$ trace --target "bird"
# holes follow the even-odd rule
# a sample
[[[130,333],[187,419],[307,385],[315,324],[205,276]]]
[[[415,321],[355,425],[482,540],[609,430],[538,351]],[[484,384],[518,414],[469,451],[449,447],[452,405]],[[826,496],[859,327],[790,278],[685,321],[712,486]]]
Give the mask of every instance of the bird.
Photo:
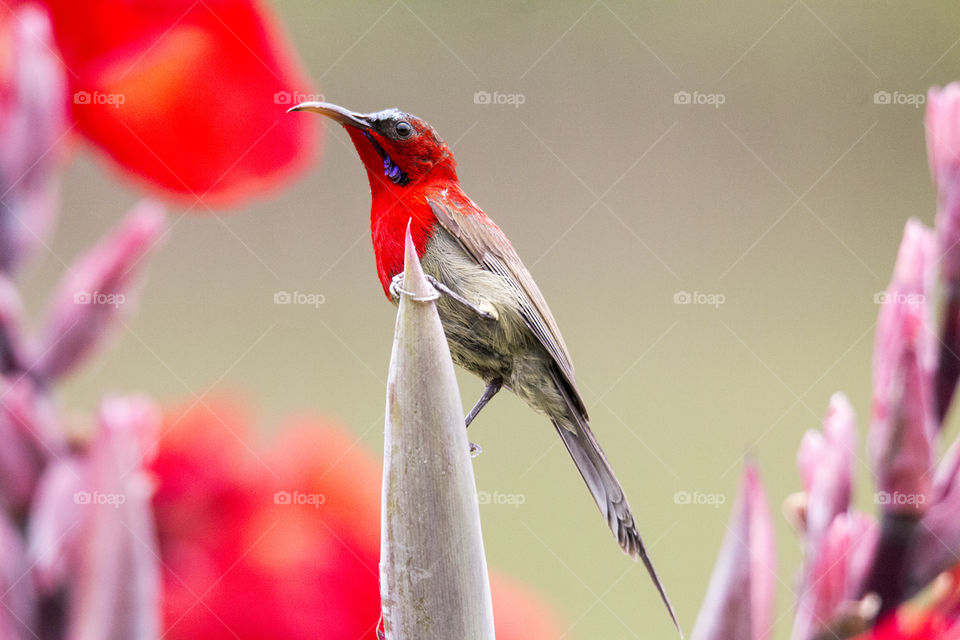
[[[418,117],[395,108],[369,113],[356,113],[330,102],[300,102],[288,110],[320,113],[345,128],[366,170],[372,199],[371,231],[379,280],[388,299],[397,304],[402,291],[405,233],[408,226],[425,274],[442,295],[435,301],[453,361],[485,382],[483,394],[464,420],[468,427],[484,406],[504,387],[513,392],[537,412],[549,417],[624,553],[641,560],[679,632],[679,623],[664,587],[645,548],[624,492],[590,427],[587,409],[578,387],[570,354],[544,296],[505,234],[461,188],[452,151],[431,125]]]

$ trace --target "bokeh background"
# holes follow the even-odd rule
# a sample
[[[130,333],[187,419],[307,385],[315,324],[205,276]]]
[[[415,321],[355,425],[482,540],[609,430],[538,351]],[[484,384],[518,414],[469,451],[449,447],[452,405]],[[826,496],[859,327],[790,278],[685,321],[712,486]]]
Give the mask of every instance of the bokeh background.
[[[325,98],[363,112],[394,106],[427,118],[454,147],[464,188],[506,231],[544,291],[570,347],[596,432],[630,497],[643,534],[687,632],[693,625],[725,528],[744,454],[757,459],[774,511],[799,484],[793,457],[804,430],[817,426],[832,392],[846,390],[866,428],[876,294],[885,288],[906,218],[916,215],[931,225],[935,203],[925,156],[922,95],[960,75],[960,7],[939,3],[748,2],[744,3],[518,2],[450,3],[403,0],[365,3],[288,0],[274,5]],[[245,395],[266,426],[297,413],[323,413],[352,429],[361,446],[382,450],[384,388],[395,317],[377,282],[368,228],[370,199],[365,176],[345,133],[316,117],[316,127],[328,127],[322,164],[278,196],[220,216],[172,213],[173,231],[153,263],[139,310],[111,352],[66,387],[63,403],[92,410],[104,390],[146,390],[171,405],[227,392]],[[569,638],[675,636],[644,570],[621,555],[549,423],[506,393],[486,409],[470,431],[485,452],[475,461],[478,488],[493,498],[481,511],[489,563],[529,581],[565,612]],[[95,151],[83,146],[65,176],[63,221],[50,247],[55,255],[72,257],[99,238],[138,196]],[[777,637],[787,637],[799,551],[789,529],[777,518],[781,573]],[[64,266],[48,255],[30,266],[23,289],[35,316]],[[320,307],[273,304],[279,291],[323,294]],[[862,454],[857,501],[872,510],[871,477]],[[465,406],[471,406],[482,389],[479,380],[460,375]],[[676,92],[704,101],[723,104],[676,104]],[[675,304],[678,292],[696,293],[693,304]]]

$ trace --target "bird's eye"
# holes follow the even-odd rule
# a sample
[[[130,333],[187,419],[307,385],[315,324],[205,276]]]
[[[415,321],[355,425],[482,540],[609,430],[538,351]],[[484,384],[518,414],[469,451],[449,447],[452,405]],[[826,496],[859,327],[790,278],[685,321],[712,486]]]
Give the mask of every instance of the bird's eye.
[[[399,138],[403,139],[407,138],[411,136],[413,132],[413,128],[407,121],[401,121],[396,124],[395,129],[396,134]]]

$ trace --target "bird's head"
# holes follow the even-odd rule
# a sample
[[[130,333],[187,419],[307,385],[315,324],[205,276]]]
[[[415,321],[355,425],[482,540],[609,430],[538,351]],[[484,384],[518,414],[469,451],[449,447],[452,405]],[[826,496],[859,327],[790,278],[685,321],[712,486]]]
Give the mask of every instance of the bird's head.
[[[309,111],[319,113],[334,120],[345,127],[359,154],[368,172],[371,188],[375,193],[380,190],[396,191],[437,180],[456,180],[455,161],[448,146],[428,123],[417,117],[394,108],[367,114],[356,113],[334,104],[323,102],[305,102],[292,107],[289,111]]]

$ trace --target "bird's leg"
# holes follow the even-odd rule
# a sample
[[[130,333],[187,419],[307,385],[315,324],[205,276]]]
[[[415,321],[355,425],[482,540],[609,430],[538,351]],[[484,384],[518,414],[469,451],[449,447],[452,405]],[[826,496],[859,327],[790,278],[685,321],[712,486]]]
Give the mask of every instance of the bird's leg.
[[[465,420],[465,427],[468,427],[484,406],[499,392],[502,387],[503,382],[502,378],[496,378],[487,382],[485,389],[481,397],[466,417]],[[471,442],[470,447],[471,457],[477,457],[482,451],[480,446]]]
[[[432,276],[426,274],[426,278],[431,285],[440,292],[450,297],[473,311],[484,319],[493,320],[497,319],[496,315],[490,311],[484,309],[471,302],[442,283]]]
[[[490,320],[496,320],[497,316],[493,312],[484,309],[474,304],[439,281],[431,275],[425,274],[427,281],[439,292],[450,297],[456,301],[470,309],[483,318]],[[411,294],[402,288],[404,273],[400,272],[392,278],[389,289],[390,293],[393,298],[399,298],[401,294]]]
[[[503,382],[502,378],[496,378],[487,382],[485,389],[482,395],[465,419],[465,425],[467,428],[485,405],[501,390]]]

